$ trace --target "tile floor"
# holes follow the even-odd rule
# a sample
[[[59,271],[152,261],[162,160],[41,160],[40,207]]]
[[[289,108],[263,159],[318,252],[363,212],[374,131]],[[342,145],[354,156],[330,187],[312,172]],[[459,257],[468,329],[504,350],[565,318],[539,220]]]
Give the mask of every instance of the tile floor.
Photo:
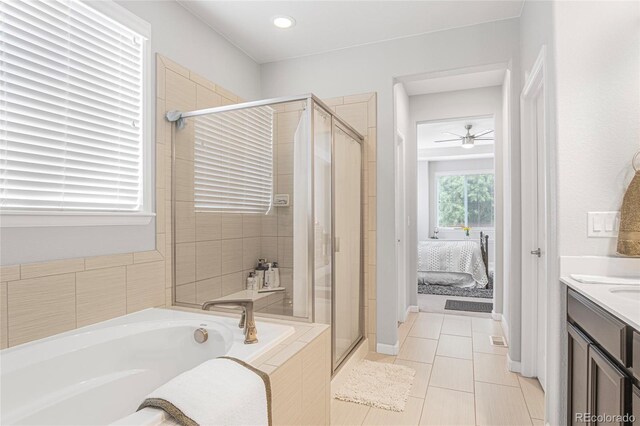
[[[544,416],[544,394],[537,380],[522,377],[507,370],[506,349],[494,347],[489,344],[489,335],[503,335],[501,325],[485,315],[472,316],[443,313],[420,312],[411,314],[407,321],[399,327],[401,349],[397,357],[370,352],[366,359],[405,365],[415,369],[416,374],[410,396],[404,412],[398,413],[332,399],[331,425],[340,425],[542,425]]]

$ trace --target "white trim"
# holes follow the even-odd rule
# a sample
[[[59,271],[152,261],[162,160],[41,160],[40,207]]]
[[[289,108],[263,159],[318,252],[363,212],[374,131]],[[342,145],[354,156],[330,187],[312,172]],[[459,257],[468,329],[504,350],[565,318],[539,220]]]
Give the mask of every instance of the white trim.
[[[419,306],[417,305],[409,305],[407,309],[408,312],[419,313]]]
[[[496,321],[501,321],[502,323],[502,314],[498,313],[497,313],[493,310],[492,309],[491,315],[492,319]]]
[[[545,101],[543,123],[544,128],[543,141],[545,145],[545,155],[548,156],[549,131],[548,118],[548,90],[546,64],[546,46],[543,45],[537,58],[528,76],[520,97],[521,129],[521,203],[522,210],[521,271],[521,358],[518,369],[525,377],[537,377],[537,341],[539,320],[537,311],[538,299],[537,282],[533,282],[531,278],[537,276],[538,260],[530,252],[533,248],[537,239],[537,202],[538,192],[531,188],[531,184],[539,181],[537,166],[531,160],[537,158],[537,143],[533,143],[537,138],[537,129],[530,125],[535,121],[531,118],[537,111],[530,104],[540,93]],[[549,234],[547,229],[547,237],[544,247],[540,247],[543,254],[541,261],[546,262],[545,271],[549,269]],[[550,160],[545,158],[545,183],[549,186],[549,168]],[[538,280],[546,280],[548,277],[538,277]],[[543,226],[550,226],[546,219]],[[550,197],[545,187],[546,197]]]
[[[48,227],[70,227],[93,226],[117,226],[148,225],[155,216],[155,213],[137,212],[128,213],[116,212],[41,212],[28,211],[24,212],[0,212],[0,228]]]
[[[384,344],[380,343],[377,343],[376,347],[376,351],[383,354],[390,355],[397,355],[399,352],[399,341],[395,341],[397,342],[393,345]]]
[[[508,353],[507,356],[507,366],[509,371],[516,373],[520,373],[521,371],[521,362],[519,361],[513,361],[510,357]]]

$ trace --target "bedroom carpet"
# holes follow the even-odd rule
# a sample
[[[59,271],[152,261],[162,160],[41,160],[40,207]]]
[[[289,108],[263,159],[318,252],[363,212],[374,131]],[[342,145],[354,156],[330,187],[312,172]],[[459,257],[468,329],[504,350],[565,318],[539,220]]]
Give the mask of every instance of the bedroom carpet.
[[[491,299],[493,298],[493,288],[462,288],[447,286],[436,285],[418,284],[418,294],[429,294],[449,296],[469,297],[473,297]]]
[[[473,312],[491,313],[493,308],[493,303],[479,302],[466,301],[456,300],[446,300],[445,307],[444,309],[451,310]]]

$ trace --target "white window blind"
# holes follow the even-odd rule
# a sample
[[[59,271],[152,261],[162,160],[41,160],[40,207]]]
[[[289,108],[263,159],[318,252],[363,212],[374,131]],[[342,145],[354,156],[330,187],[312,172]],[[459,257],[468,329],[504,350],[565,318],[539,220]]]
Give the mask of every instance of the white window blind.
[[[73,0],[37,1],[10,1],[0,0],[0,196],[0,209],[7,211],[68,211],[135,212],[141,210],[143,201],[143,44],[146,39],[82,3]]]
[[[195,203],[196,211],[208,211],[234,213],[267,213],[271,207],[273,187],[273,108],[264,106],[195,117]]]

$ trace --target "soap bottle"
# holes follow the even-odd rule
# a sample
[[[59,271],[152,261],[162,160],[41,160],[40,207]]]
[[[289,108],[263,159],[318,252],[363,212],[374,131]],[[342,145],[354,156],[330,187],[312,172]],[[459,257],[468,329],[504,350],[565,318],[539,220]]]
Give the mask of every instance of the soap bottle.
[[[247,290],[251,290],[253,291],[257,290],[256,285],[256,276],[255,272],[250,272],[248,277],[247,278]]]
[[[278,264],[277,262],[273,262],[272,267],[272,277],[273,275],[272,282],[272,288],[279,288],[280,286],[280,274]]]
[[[259,259],[258,262],[258,266],[257,266],[255,271],[256,277],[256,290],[260,290],[264,287],[265,283],[265,272],[266,268],[265,263],[266,265],[266,259]]]

